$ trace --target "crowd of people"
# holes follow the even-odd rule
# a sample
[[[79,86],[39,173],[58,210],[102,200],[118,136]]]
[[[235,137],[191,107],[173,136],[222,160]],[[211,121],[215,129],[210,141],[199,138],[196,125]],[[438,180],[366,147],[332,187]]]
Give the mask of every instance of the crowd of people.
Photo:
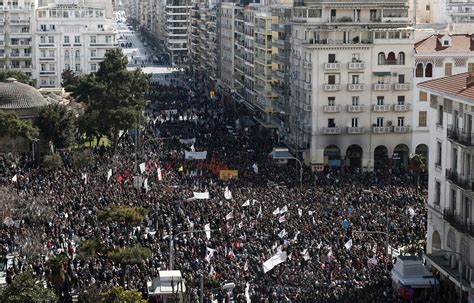
[[[201,292],[199,283],[202,276],[204,302],[397,302],[397,294],[393,292],[389,273],[393,260],[386,253],[385,234],[368,232],[389,232],[389,252],[402,248],[408,253],[421,255],[426,232],[426,186],[414,187],[414,175],[406,171],[391,172],[383,169],[373,172],[332,168],[316,174],[305,168],[303,185],[300,189],[294,163],[278,164],[268,159],[268,154],[275,145],[267,136],[258,136],[258,126],[240,130],[235,127],[234,115],[228,115],[218,98],[209,99],[205,93],[189,93],[190,87],[167,86],[156,83],[151,86],[146,125],[140,133],[139,147],[135,146],[136,132],[122,134],[115,156],[107,146],[93,149],[93,160],[86,168],[73,166],[70,152],[61,152],[65,167],[52,171],[38,165],[26,156],[22,158],[7,156],[0,158],[0,186],[8,188],[27,204],[37,203],[46,206],[41,220],[30,220],[23,212],[15,212],[9,222],[4,222],[0,236],[1,244],[8,253],[19,253],[12,268],[7,270],[9,283],[20,271],[31,270],[42,280],[49,271],[47,258],[63,253],[68,259],[65,279],[59,290],[62,302],[70,302],[73,295],[89,293],[92,287],[106,289],[113,285],[124,284],[127,288],[140,290],[146,299],[148,291],[147,282],[157,276],[159,270],[169,269],[169,240],[173,237],[174,268],[182,271],[186,287],[185,302],[198,302]],[[151,249],[152,255],[139,264],[124,268],[101,255],[85,259],[80,258],[78,243],[87,239],[97,239],[108,249],[140,244]],[[148,211],[141,225],[131,225],[99,220],[98,213],[112,205],[140,206]],[[24,245],[26,235],[37,237],[39,257],[32,259]],[[263,263],[274,255],[285,256],[284,261],[269,270],[264,270]],[[219,170],[238,170],[238,179],[224,181],[219,179]],[[203,160],[185,160],[185,151],[208,152]],[[147,180],[136,187],[132,179],[137,173]],[[144,172],[135,161],[135,149],[140,163],[146,163]],[[208,193],[208,199],[196,199],[195,193]],[[236,285],[230,290],[225,284]]]

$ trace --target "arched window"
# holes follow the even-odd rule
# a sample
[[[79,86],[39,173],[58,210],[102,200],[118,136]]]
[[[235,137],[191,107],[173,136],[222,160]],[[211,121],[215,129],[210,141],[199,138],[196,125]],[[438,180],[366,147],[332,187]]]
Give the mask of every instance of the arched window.
[[[76,58],[80,58],[80,51],[78,50],[75,51],[75,56]]]
[[[416,66],[415,76],[418,77],[423,77],[423,65],[422,63],[418,63]]]
[[[432,64],[430,63],[428,63],[425,68],[425,77],[432,77]]]
[[[456,251],[456,240],[454,232],[450,229],[448,232],[447,239],[447,246],[454,251]]]
[[[390,52],[387,57],[388,62],[389,61],[393,61],[392,62],[396,61],[396,57],[394,52]]]
[[[381,65],[385,64],[385,54],[382,52],[381,51],[378,55],[378,64]]]
[[[398,55],[398,64],[403,65],[405,64],[405,53],[403,52],[399,52]]]

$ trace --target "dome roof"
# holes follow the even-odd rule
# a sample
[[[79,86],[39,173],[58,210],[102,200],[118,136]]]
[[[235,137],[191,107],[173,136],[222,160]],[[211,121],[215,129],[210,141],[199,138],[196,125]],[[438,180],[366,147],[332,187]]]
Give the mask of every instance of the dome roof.
[[[8,78],[6,82],[0,82],[0,109],[10,110],[21,109],[35,108],[44,106],[50,104],[46,100],[37,89],[26,84],[18,82],[13,78]]]

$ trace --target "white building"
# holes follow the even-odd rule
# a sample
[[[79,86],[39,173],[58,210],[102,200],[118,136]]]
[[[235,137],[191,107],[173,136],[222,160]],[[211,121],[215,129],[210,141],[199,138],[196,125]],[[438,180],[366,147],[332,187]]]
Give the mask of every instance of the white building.
[[[31,76],[32,68],[32,28],[34,28],[34,1],[23,0],[12,2],[3,2],[0,6],[0,69],[19,70]]]
[[[413,119],[412,123],[413,131],[411,150],[418,154],[423,154],[428,157],[426,153],[429,145],[429,131],[430,119],[434,119],[437,117],[429,115],[429,104],[427,94],[418,88],[417,84],[428,80],[440,78],[469,71],[474,73],[474,50],[471,46],[471,42],[474,38],[474,35],[446,35],[436,34],[420,41],[415,44],[415,71],[413,97]]]
[[[107,50],[117,47],[115,22],[113,14],[112,2],[110,0],[98,1],[89,0],[59,1],[45,1],[40,2],[35,14],[36,20],[33,43],[35,55],[33,77],[36,81],[38,87],[59,87],[61,82],[61,75],[64,70],[70,69],[78,74],[94,72],[98,70],[99,64],[103,59]]]
[[[234,3],[226,3],[221,3],[220,10],[220,32],[221,70],[220,74],[221,86],[228,92],[234,91],[234,68],[235,66],[234,61],[235,47],[234,48],[235,38],[234,34],[236,29],[235,27],[236,17],[237,13],[242,10],[242,7]]]
[[[171,61],[173,65],[186,63],[188,55],[188,29],[190,22],[190,14],[192,5],[190,0],[166,0],[165,20],[166,22],[166,45],[171,57]]]
[[[408,1],[400,0],[387,2],[379,0],[363,3],[359,1],[335,2],[328,0],[314,0],[310,5],[293,8],[293,21],[290,41],[292,46],[291,55],[291,100],[290,129],[288,145],[294,150],[302,151],[306,163],[370,169],[381,167],[400,166],[407,167],[411,141],[411,107],[413,72],[413,54],[414,34],[409,22]]]
[[[433,26],[437,29],[442,29],[435,25],[444,25],[444,29],[449,23],[449,31],[452,33],[468,33],[472,31],[472,24],[474,21],[474,0],[410,0],[415,15],[414,18],[416,21],[417,27],[425,27]]]
[[[429,120],[430,138],[430,159],[435,160],[429,162],[429,172],[428,221],[426,255],[427,263],[441,273],[447,284],[454,284],[458,289],[462,285],[462,295],[464,299],[459,301],[466,302],[466,297],[470,303],[474,300],[474,254],[473,196],[474,188],[474,156],[473,152],[474,142],[473,126],[474,110],[474,75],[470,73],[463,73],[417,84],[420,90],[428,95],[430,104],[429,116],[434,118]]]

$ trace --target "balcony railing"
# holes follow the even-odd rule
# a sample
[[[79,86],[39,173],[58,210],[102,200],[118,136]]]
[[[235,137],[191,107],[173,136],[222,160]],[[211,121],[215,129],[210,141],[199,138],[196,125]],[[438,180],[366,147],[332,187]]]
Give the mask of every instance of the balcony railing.
[[[335,134],[340,134],[341,132],[341,128],[339,127],[323,127],[322,131],[324,135],[325,134],[330,134],[328,135]]]
[[[378,91],[385,91],[390,90],[390,86],[392,86],[388,83],[376,83],[374,84],[373,85],[373,90]]]
[[[340,91],[341,89],[341,84],[324,84],[323,86],[323,90],[326,91]]]
[[[390,111],[391,105],[387,104],[383,105],[373,105],[373,111],[376,112],[385,112]]]
[[[394,111],[399,112],[410,111],[411,109],[411,105],[409,104],[396,104],[394,107]]]
[[[409,90],[411,89],[411,85],[408,83],[396,83],[394,87],[394,90],[398,91]]]
[[[347,133],[350,134],[363,134],[365,130],[364,127],[348,127],[347,129]]]
[[[464,219],[460,216],[452,209],[447,208],[443,210],[443,219],[450,223],[450,225],[460,232],[465,234],[467,235],[474,236],[474,224],[468,220]]]
[[[374,126],[373,129],[373,133],[379,134],[388,133],[390,132],[390,127],[378,126]]]
[[[446,172],[446,179],[447,179],[464,190],[473,191],[474,187],[474,182],[472,182],[472,180],[465,178],[458,174],[456,170],[451,169],[447,169]]]
[[[303,82],[303,89],[306,90],[311,90],[312,88],[312,84],[307,82]]]
[[[324,106],[323,107],[323,112],[328,113],[336,113],[341,112],[342,108],[340,105],[335,105],[329,106],[331,105],[326,105]]]
[[[303,61],[303,68],[307,69],[311,69],[312,65],[312,63],[308,61]]]
[[[364,110],[364,105],[348,105],[347,107],[347,111],[351,113],[356,113],[365,111]]]
[[[365,63],[363,62],[350,62],[348,65],[348,69],[351,70],[360,70],[365,68]]]
[[[447,138],[458,143],[465,146],[474,146],[474,134],[469,132],[467,132],[461,128],[456,128],[452,125],[448,125],[447,132]]]
[[[394,132],[397,133],[405,133],[410,132],[411,128],[410,126],[395,126],[394,128]]]
[[[341,67],[341,63],[325,63],[324,66],[325,69],[328,70],[339,70]]]
[[[348,84],[347,90],[348,89],[350,91],[360,91],[364,90],[365,86],[364,84]]]

